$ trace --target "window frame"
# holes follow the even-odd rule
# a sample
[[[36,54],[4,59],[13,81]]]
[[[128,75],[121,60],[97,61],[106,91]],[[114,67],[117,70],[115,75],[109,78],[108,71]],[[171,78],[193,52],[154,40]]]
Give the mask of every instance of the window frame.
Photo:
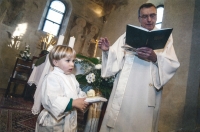
[[[41,28],[43,32],[47,32],[43,30],[45,29],[44,28],[46,21],[48,21],[56,24],[60,26],[59,27],[57,34],[54,36],[58,36],[60,33],[61,28],[64,20],[65,14],[66,16],[67,7],[65,3],[63,1],[59,0],[51,0],[48,6],[44,19],[42,26],[42,28]],[[63,15],[62,18],[61,23],[60,24],[51,20],[47,19],[47,16],[50,10],[54,11]],[[63,2],[63,4],[65,7],[64,13],[61,12],[53,8],[51,8],[51,4],[55,1],[60,1],[62,4]]]

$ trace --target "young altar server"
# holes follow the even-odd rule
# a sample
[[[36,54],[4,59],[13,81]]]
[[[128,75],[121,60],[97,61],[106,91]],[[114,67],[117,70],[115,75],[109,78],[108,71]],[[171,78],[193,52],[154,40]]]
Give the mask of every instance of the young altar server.
[[[74,67],[74,58],[75,60],[76,53],[73,49],[67,46],[61,45],[57,45],[50,51],[49,55],[49,59],[51,64],[54,68],[54,70],[45,76],[44,81],[43,79],[41,94],[41,99],[42,105],[44,109],[41,111],[39,115],[36,123],[36,127],[35,131],[38,132],[76,132],[77,128],[77,113],[76,109],[80,109],[82,112],[88,105],[88,103],[84,101],[86,96],[86,94],[79,88],[79,84],[76,79],[74,75],[73,76],[72,71]]]

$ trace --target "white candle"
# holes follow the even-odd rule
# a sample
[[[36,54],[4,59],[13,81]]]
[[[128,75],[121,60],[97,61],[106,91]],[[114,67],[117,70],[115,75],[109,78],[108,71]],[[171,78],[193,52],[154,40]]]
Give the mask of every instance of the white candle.
[[[59,35],[58,42],[57,40],[57,45],[62,45],[64,40],[64,36],[63,35]]]
[[[75,39],[74,35],[72,38],[71,36],[69,42],[68,46],[72,48],[74,47]]]

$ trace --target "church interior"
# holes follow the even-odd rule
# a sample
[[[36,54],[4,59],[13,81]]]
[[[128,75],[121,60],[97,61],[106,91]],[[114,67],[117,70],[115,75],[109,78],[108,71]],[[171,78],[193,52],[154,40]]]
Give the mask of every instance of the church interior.
[[[163,89],[158,128],[159,132],[200,132],[200,95],[199,91],[200,87],[200,61],[199,57],[200,53],[200,1],[198,0],[111,0],[0,0],[0,88],[0,131],[3,132],[11,131],[16,132],[21,131],[28,132],[34,131],[37,115],[32,115],[31,110],[33,103],[33,95],[36,88],[34,85],[26,87],[31,71],[25,77],[25,85],[15,85],[13,82],[10,87],[15,87],[8,90],[8,85],[12,75],[17,60],[21,55],[23,50],[27,48],[28,58],[34,63],[45,54],[41,51],[51,48],[43,43],[51,43],[51,45],[55,45],[62,41],[60,44],[69,45],[72,40],[74,48],[78,54],[90,57],[101,57],[101,50],[98,49],[98,39],[102,37],[107,37],[112,45],[118,37],[126,31],[126,25],[129,24],[140,26],[138,19],[138,8],[142,3],[150,2],[157,6],[161,5],[164,6],[164,10],[162,22],[162,28],[173,28],[173,42],[177,57],[180,63],[180,66],[175,75],[164,87]],[[44,26],[48,17],[47,13],[50,8],[51,1],[59,1],[63,3],[65,8],[64,12],[61,17],[61,22],[57,25],[54,24],[50,25],[56,32],[51,31],[51,29]],[[78,122],[79,132],[84,131],[88,114],[79,113]],[[98,131],[102,116],[98,116],[99,124],[97,123],[95,127]],[[13,92],[17,95],[15,96],[6,96]],[[104,104],[101,108],[103,112]]]

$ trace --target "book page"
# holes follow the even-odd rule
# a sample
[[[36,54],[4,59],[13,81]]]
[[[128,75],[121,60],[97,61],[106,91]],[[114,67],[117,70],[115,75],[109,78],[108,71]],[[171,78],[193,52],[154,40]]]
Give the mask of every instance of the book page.
[[[120,47],[123,48],[124,50],[136,52],[136,48],[134,48],[126,44],[126,45]]]
[[[149,31],[149,32],[160,31],[172,29],[173,28],[164,28],[162,29],[157,29]]]
[[[149,30],[145,29],[145,28],[133,25],[129,24],[128,25],[142,30],[149,32]]]
[[[107,102],[107,99],[99,96],[94,96],[96,97],[88,97],[83,101],[90,103],[103,102]]]

